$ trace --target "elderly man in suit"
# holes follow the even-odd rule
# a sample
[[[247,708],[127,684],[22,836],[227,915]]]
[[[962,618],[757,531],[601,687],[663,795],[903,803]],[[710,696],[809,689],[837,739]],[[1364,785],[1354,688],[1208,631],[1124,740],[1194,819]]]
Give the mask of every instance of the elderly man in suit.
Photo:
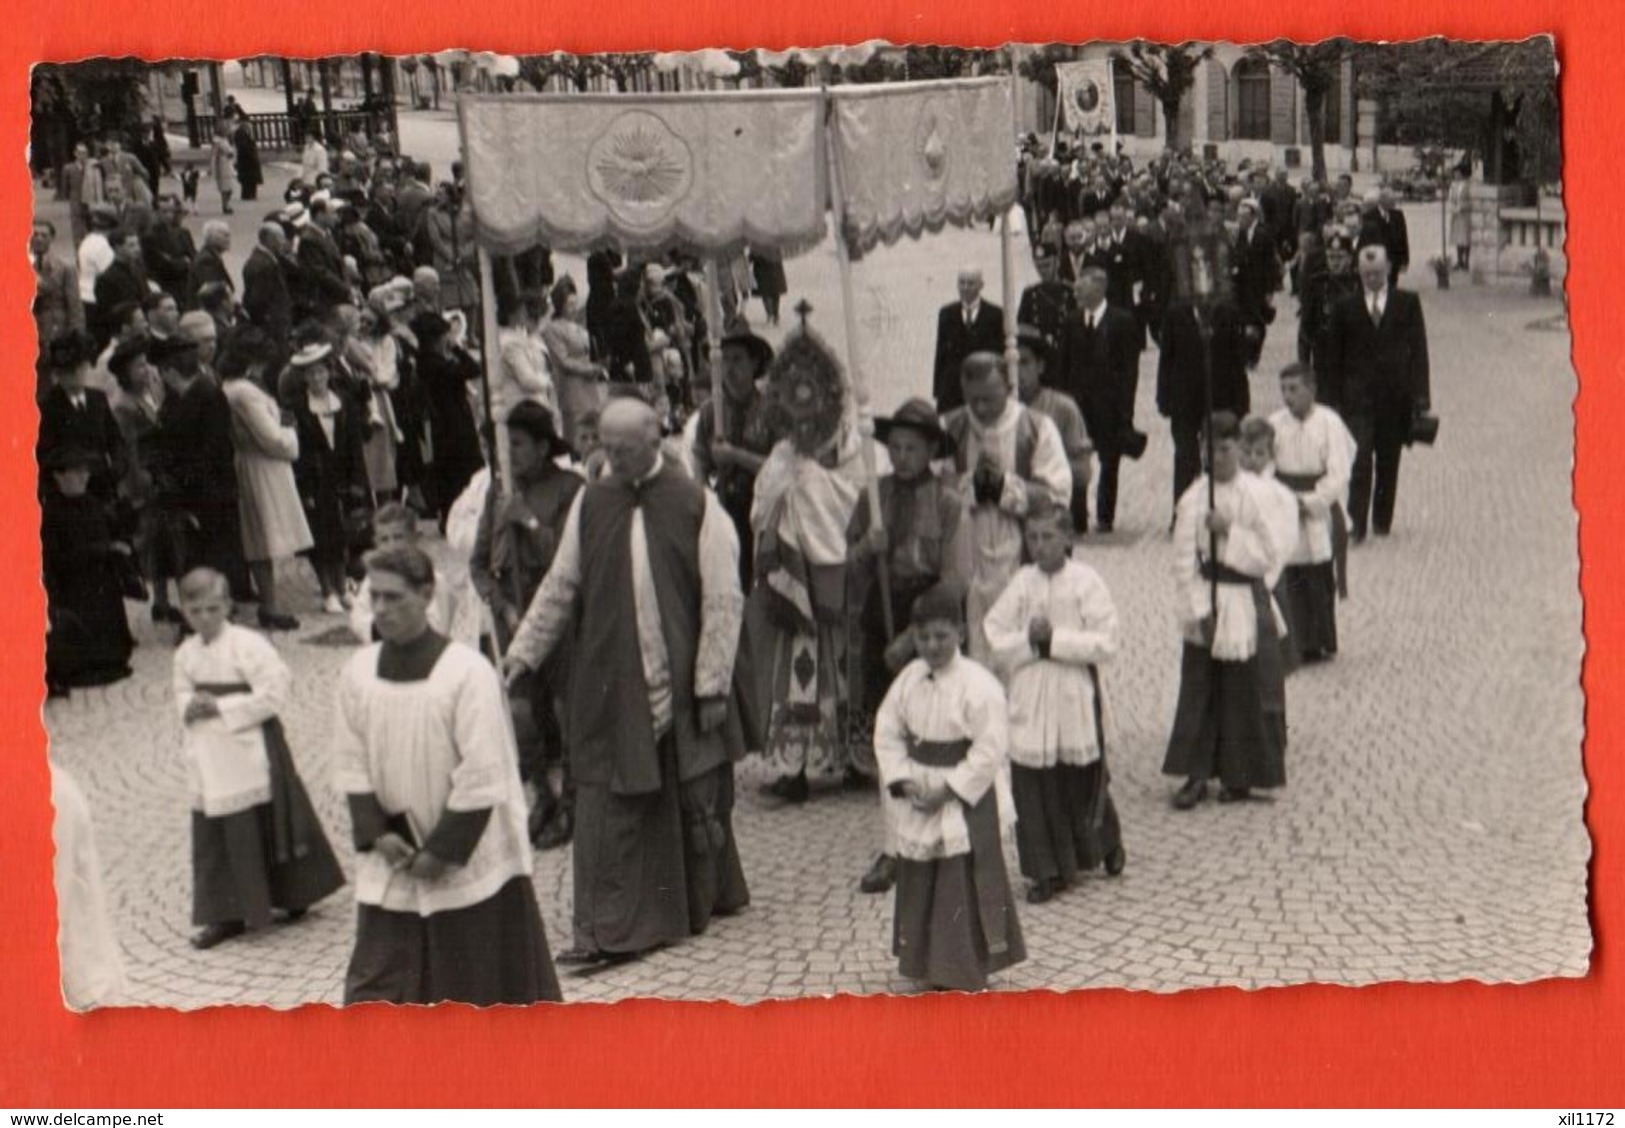
[[[1232,261],[1236,304],[1244,319],[1249,344],[1247,361],[1249,368],[1256,366],[1261,354],[1268,326],[1274,321],[1273,295],[1281,286],[1281,267],[1277,252],[1275,235],[1260,222],[1260,203],[1250,197],[1240,202],[1237,212],[1238,224]]]
[[[293,326],[292,302],[284,272],[283,259],[287,251],[287,235],[278,223],[266,223],[260,227],[257,244],[243,265],[243,307],[250,320],[269,335],[278,346],[285,349]]]
[[[1089,438],[1099,457],[1095,523],[1096,531],[1109,534],[1114,527],[1119,465],[1132,434],[1142,332],[1132,311],[1107,302],[1108,275],[1102,266],[1086,266],[1077,284],[1078,313],[1064,326],[1060,343],[1060,387],[1075,399],[1083,414]],[[1087,528],[1087,512],[1076,513],[1080,529]]]
[[[193,292],[188,286],[190,271],[198,252],[192,235],[183,222],[184,206],[180,199],[172,194],[161,198],[157,221],[141,236],[143,257],[153,281],[183,306],[189,306]]]
[[[933,379],[933,395],[939,411],[945,413],[964,404],[959,372],[964,359],[975,352],[1002,353],[1004,344],[1003,309],[981,299],[984,277],[979,269],[967,267],[959,272],[957,282],[960,300],[942,307],[939,313]]]
[[[110,312],[132,301],[142,305],[153,291],[144,262],[141,235],[131,227],[115,232],[110,241],[114,250],[114,262],[98,276],[94,286],[96,317],[91,327],[96,336],[98,345],[104,347],[112,337],[115,328],[110,321]]]
[[[1407,222],[1404,213],[1398,208],[1391,188],[1385,186],[1375,192],[1375,199],[1367,198],[1367,207],[1362,218],[1359,242],[1360,249],[1377,244],[1385,248],[1390,269],[1389,286],[1396,287],[1400,275],[1407,269],[1410,259]]]
[[[219,284],[235,300],[236,288],[223,257],[231,245],[230,227],[222,220],[210,220],[203,227],[203,248],[196,255],[190,265],[185,289],[186,297],[182,299],[185,309],[198,309],[201,304],[200,294],[206,284]]]
[[[1392,285],[1392,265],[1383,246],[1367,244],[1359,253],[1360,293],[1338,300],[1330,316],[1327,351],[1327,373],[1358,446],[1350,489],[1351,537],[1357,543],[1364,540],[1369,525],[1381,537],[1390,533],[1395,506],[1401,452],[1410,439],[1413,420],[1430,408],[1429,360],[1425,324],[1419,296]]]

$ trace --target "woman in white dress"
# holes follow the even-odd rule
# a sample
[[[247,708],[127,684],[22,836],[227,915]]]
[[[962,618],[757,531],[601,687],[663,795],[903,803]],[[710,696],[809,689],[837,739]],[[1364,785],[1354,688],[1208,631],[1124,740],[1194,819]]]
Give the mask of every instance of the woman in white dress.
[[[299,626],[297,620],[281,611],[276,597],[275,562],[312,548],[313,539],[298,492],[293,468],[299,453],[298,432],[263,386],[273,351],[267,338],[258,328],[244,327],[231,338],[219,363],[223,391],[232,411],[232,429],[244,555],[260,597],[259,620],[267,629],[294,630]]]
[[[1449,228],[1451,243],[1455,247],[1457,259],[1455,270],[1469,271],[1472,231],[1472,206],[1469,163],[1458,167],[1448,190],[1447,207],[1449,214]]]
[[[223,121],[219,124],[212,144],[211,159],[211,169],[221,196],[223,215],[233,215],[232,198],[237,189],[236,163],[237,151],[231,137],[229,125]]]

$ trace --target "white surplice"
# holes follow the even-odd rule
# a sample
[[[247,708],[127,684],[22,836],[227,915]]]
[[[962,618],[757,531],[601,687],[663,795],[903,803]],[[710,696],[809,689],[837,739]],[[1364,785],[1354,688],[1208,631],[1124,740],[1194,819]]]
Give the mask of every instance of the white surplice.
[[[187,638],[175,652],[173,682],[178,717],[182,717],[202,685],[248,684],[252,692],[216,698],[220,715],[183,724],[183,745],[191,765],[194,807],[209,818],[238,813],[271,801],[271,779],[263,725],[283,710],[291,683],[290,671],[270,642],[250,629],[227,623],[211,644],[195,634]]]
[[[1254,475],[1238,472],[1231,481],[1215,485],[1215,509],[1230,520],[1229,530],[1218,537],[1218,562],[1238,573],[1263,580],[1280,571],[1291,545],[1282,541],[1277,524],[1269,519],[1269,502],[1262,497],[1261,481]],[[1209,511],[1207,475],[1200,475],[1183,496],[1177,508],[1173,543],[1178,617],[1187,639],[1200,641],[1199,623],[1213,613],[1211,585],[1201,574],[1201,564],[1209,558],[1211,539],[1205,523]],[[1251,585],[1222,581],[1217,585],[1218,603],[1212,645],[1213,658],[1223,661],[1247,661],[1257,650],[1257,620]]]
[[[1060,764],[1084,766],[1098,761],[1101,752],[1095,724],[1095,683],[1088,670],[1114,658],[1120,646],[1117,610],[1103,579],[1089,566],[1069,558],[1053,576],[1030,564],[1019,570],[986,618],[985,631],[1009,694],[1010,761],[1025,768],[1046,769]],[[1053,627],[1047,658],[1041,658],[1029,642],[1029,624],[1042,615]],[[1111,741],[1112,717],[1102,694],[1102,725]]]
[[[1275,467],[1282,474],[1319,476],[1319,481],[1310,491],[1297,491],[1309,510],[1301,516],[1301,533],[1297,547],[1286,563],[1290,565],[1325,563],[1333,559],[1331,508],[1337,505],[1346,506],[1356,448],[1355,440],[1341,417],[1332,409],[1316,404],[1302,421],[1283,407],[1269,418],[1275,433]]]
[[[346,795],[373,794],[387,815],[404,815],[426,840],[446,813],[491,810],[490,819],[467,863],[432,881],[395,871],[375,849],[357,854],[355,881],[357,903],[423,915],[469,907],[494,896],[510,879],[531,874],[532,858],[527,831],[527,807],[519,773],[515,741],[499,676],[486,659],[468,646],[449,641],[426,680],[400,682],[383,680],[377,673],[382,644],[366,645],[346,663],[339,678],[332,730],[335,787]]]
[[[983,631],[984,618],[1020,565],[1023,545],[1023,520],[1037,493],[1046,494],[1053,505],[1067,507],[1072,493],[1072,470],[1055,422],[1039,412],[1032,412],[1012,396],[998,422],[985,427],[966,409],[964,466],[958,485],[964,501],[971,548],[971,574],[967,591],[968,655],[980,662],[991,664],[993,654]],[[975,500],[973,474],[983,452],[989,452],[1004,473],[1004,487],[997,504],[980,505]],[[1036,429],[1029,480],[1016,473],[1017,438],[1023,417],[1030,417]]]
[[[1007,707],[1004,691],[995,675],[964,655],[956,655],[944,669],[934,672],[924,659],[915,659],[897,675],[875,718],[874,745],[883,788],[908,779],[926,788],[944,782],[957,796],[932,813],[917,811],[908,800],[896,798],[883,790],[885,814],[900,857],[922,861],[969,854],[971,845],[964,807],[978,803],[991,787],[995,790],[1002,829],[1013,827],[1016,815],[1009,782]],[[928,767],[909,758],[909,740],[920,742],[972,742],[964,759],[952,768]]]

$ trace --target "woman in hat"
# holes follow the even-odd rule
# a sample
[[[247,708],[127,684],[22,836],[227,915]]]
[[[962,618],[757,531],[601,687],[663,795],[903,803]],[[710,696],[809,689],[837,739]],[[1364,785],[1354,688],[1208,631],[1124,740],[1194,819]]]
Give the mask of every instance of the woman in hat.
[[[344,571],[348,545],[345,521],[346,512],[370,506],[362,440],[364,422],[331,386],[331,345],[311,342],[300,349],[289,362],[303,388],[292,404],[298,439],[298,454],[294,474],[314,543],[310,555],[320,585],[325,613],[342,614],[346,608]]]
[[[223,392],[232,410],[232,438],[239,489],[239,507],[244,555],[260,599],[260,611],[274,629],[293,630],[300,624],[280,609],[276,594],[274,562],[310,550],[314,542],[301,502],[293,467],[299,455],[298,433],[291,416],[285,415],[262,384],[269,369],[270,345],[261,330],[248,325],[231,339],[219,364]]]
[[[358,331],[348,338],[346,358],[365,381],[365,390],[367,436],[363,445],[368,483],[376,504],[395,497],[400,487],[396,453],[405,436],[396,415],[395,398],[401,389],[404,360],[401,345],[394,334],[391,311],[405,305],[398,292],[382,288],[373,292],[358,313]]]
[[[584,319],[585,311],[573,281],[567,274],[551,287],[550,296],[553,317],[542,327],[541,334],[556,375],[559,406],[563,417],[566,439],[575,444],[578,422],[583,415],[601,410],[606,400],[607,369],[592,360],[590,338]]]
[[[211,170],[221,197],[223,215],[234,214],[231,205],[232,197],[237,189],[237,151],[231,137],[229,124],[223,120],[218,126],[211,147]]]
[[[132,547],[115,537],[108,505],[89,492],[90,479],[102,456],[81,446],[62,446],[48,454],[43,467],[50,479],[45,490],[41,534],[49,629],[46,646],[46,675],[49,695],[62,696],[73,688],[108,685],[131,675],[129,660],[134,644],[125,614],[123,575],[135,573]]]
[[[443,533],[452,508],[484,461],[473,405],[480,371],[478,363],[463,349],[451,343],[449,322],[439,314],[422,314],[416,321],[419,350],[417,374],[424,395],[434,443],[433,458],[428,470]]]

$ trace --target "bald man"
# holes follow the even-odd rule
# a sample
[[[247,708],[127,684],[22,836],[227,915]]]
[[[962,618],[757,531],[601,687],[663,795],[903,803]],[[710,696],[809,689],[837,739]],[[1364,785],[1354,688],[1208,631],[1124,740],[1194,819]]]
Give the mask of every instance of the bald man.
[[[1004,320],[1002,307],[981,300],[984,280],[981,269],[967,266],[959,272],[957,281],[959,301],[943,306],[939,312],[932,393],[941,414],[963,405],[964,401],[960,380],[961,367],[965,358],[976,352],[1002,353],[1004,349]]]
[[[737,566],[738,535],[718,500],[662,454],[659,416],[642,400],[612,400],[602,413],[599,433],[611,473],[582,489],[569,511],[551,567],[509,647],[502,666],[510,685],[538,667],[567,632],[579,661],[570,681],[563,722],[576,789],[574,850],[574,943],[559,962],[597,963],[630,960],[656,947],[702,933],[713,915],[729,915],[749,902],[731,826],[734,761],[744,753],[743,733],[731,693],[743,606]]]
[[[1384,246],[1373,244],[1360,249],[1358,267],[1362,288],[1335,303],[1328,321],[1325,400],[1343,415],[1358,444],[1351,482],[1349,512],[1352,541],[1363,542],[1369,525],[1380,537],[1389,534],[1395,509],[1400,456],[1410,437],[1413,418],[1431,407],[1427,335],[1419,296],[1392,285],[1392,266]]]

